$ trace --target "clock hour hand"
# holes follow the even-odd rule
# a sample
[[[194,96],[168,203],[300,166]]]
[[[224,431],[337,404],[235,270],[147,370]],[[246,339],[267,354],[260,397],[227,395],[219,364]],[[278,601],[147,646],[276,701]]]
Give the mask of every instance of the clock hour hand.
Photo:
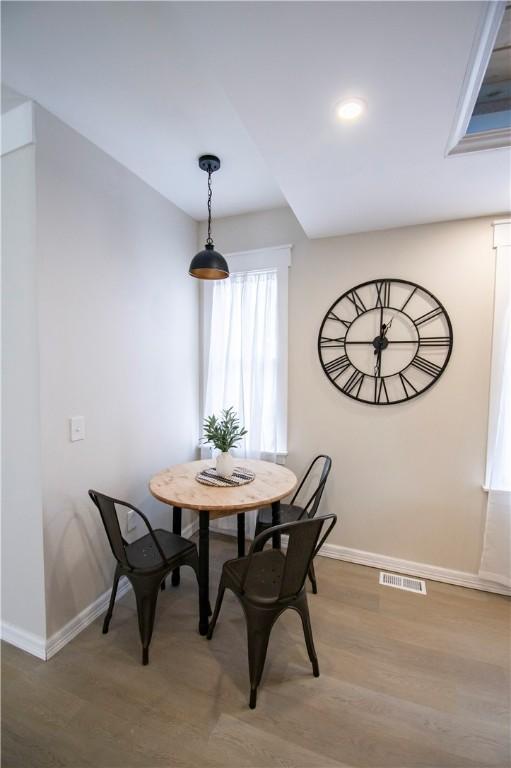
[[[375,347],[374,354],[379,354],[379,362],[381,367],[381,353],[383,349],[387,346],[389,342],[386,338],[386,335],[393,322],[394,316],[393,316],[387,324],[383,323],[383,317],[380,331],[380,335],[378,338],[379,344]],[[386,342],[384,345],[384,339]],[[383,316],[383,310],[382,313]],[[377,363],[378,366],[378,360]]]
[[[381,335],[382,339],[385,338],[386,334],[391,326],[394,318],[394,316],[393,315],[389,322],[385,325],[382,325],[382,333]]]

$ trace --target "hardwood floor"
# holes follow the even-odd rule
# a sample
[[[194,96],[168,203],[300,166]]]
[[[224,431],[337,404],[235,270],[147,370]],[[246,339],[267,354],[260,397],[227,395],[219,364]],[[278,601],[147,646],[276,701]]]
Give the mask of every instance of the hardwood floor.
[[[428,581],[427,597],[378,586],[377,570],[319,557],[316,564],[319,594],[308,598],[322,677],[313,678],[297,613],[289,610],[275,625],[255,712],[248,709],[248,673],[244,616],[235,598],[227,592],[213,641],[198,636],[198,594],[192,571],[184,568],[180,587],[161,593],[149,667],[142,667],[134,600],[131,592],[116,605],[108,636],[102,636],[100,618],[46,664],[6,644],[2,644],[2,764],[4,768],[41,768],[61,766],[200,768],[204,766],[322,768],[344,766],[382,768],[509,768],[511,761],[509,738],[510,681],[510,599],[499,596]],[[211,559],[214,597],[222,560],[236,555],[235,539],[212,536]]]

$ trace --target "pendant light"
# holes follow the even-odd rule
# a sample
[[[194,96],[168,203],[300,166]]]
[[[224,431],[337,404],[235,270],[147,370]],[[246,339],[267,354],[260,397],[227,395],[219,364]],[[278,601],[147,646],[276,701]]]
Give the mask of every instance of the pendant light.
[[[218,157],[211,155],[204,155],[199,158],[198,162],[200,169],[208,173],[208,232],[205,245],[205,249],[196,254],[190,263],[189,274],[199,279],[212,280],[223,279],[229,277],[229,269],[225,258],[218,252],[214,248],[214,244],[211,235],[211,203],[212,197],[211,178],[211,174],[219,169],[221,164]]]

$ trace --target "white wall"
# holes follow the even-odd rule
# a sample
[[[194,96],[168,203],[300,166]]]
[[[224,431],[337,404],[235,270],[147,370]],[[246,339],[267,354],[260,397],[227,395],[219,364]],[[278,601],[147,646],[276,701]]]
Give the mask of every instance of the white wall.
[[[333,457],[333,469],[322,509],[339,514],[339,521],[330,542],[346,547],[477,574],[482,543],[486,496],[482,489],[486,447],[494,269],[491,218],[466,220],[309,241],[289,209],[270,211],[214,221],[215,245],[223,254],[285,243],[294,243],[289,288],[289,466],[300,474],[314,454],[324,451]],[[355,284],[378,277],[406,278],[427,287],[444,304],[453,322],[454,346],[451,360],[443,376],[427,393],[407,403],[384,408],[355,402],[335,389],[322,372],[317,355],[317,336],[324,314],[336,298]]]
[[[35,228],[35,147],[31,145],[5,155],[1,161],[2,195],[2,532],[2,618],[5,634],[17,630],[44,638],[46,622],[45,616],[41,474],[39,379],[39,363],[37,339],[37,302]]]
[[[44,579],[40,551],[39,589],[45,586],[46,620],[42,638],[49,638],[111,586],[114,563],[99,516],[87,494],[90,487],[130,501],[147,512],[155,525],[169,526],[171,510],[152,498],[147,490],[150,476],[170,464],[195,458],[198,435],[198,284],[187,273],[189,261],[196,250],[197,223],[119,164],[45,110],[35,106],[35,181],[32,185],[37,220],[35,246],[25,264],[16,264],[17,252],[11,245],[6,250],[6,290],[17,287],[22,293],[21,308],[6,322],[7,360],[18,374],[7,381],[4,404],[7,415],[5,453],[9,458],[4,466],[7,488],[4,520],[8,529],[25,511],[28,494],[35,512],[27,523],[28,534],[44,530]],[[41,452],[39,487],[32,477],[23,476],[19,453],[12,453],[22,438],[32,451]],[[68,419],[76,414],[85,418],[85,441],[70,442]],[[12,199],[22,176],[19,166],[4,178]],[[21,411],[12,409],[30,385],[31,411]],[[22,582],[14,597],[23,613],[22,601],[35,585]],[[29,349],[18,342],[25,328],[12,329],[22,320],[31,332]],[[4,565],[14,579],[13,559],[21,556],[19,545]],[[12,231],[8,207],[4,208],[5,223]],[[137,538],[146,532],[140,522],[133,536]],[[41,633],[42,614],[33,630]],[[19,211],[15,222],[20,230],[22,222]],[[8,311],[14,297],[7,295]]]

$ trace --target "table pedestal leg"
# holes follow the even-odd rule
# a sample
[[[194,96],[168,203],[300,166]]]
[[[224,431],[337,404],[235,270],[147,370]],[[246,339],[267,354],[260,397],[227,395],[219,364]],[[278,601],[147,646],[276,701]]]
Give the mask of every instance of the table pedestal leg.
[[[200,616],[199,621],[199,634],[206,635],[208,629],[209,601],[209,511],[200,511],[199,516],[199,612]]]
[[[245,556],[245,513],[238,513],[237,518],[237,534],[238,556],[240,558]]]
[[[280,501],[272,502],[272,525],[274,526],[280,524]],[[280,533],[274,533],[272,539],[272,544],[274,549],[281,549],[281,537]]]
[[[181,535],[182,517],[182,509],[178,507],[174,506],[173,509],[173,533]],[[180,570],[181,569],[177,568],[172,571],[172,575],[171,582],[173,586],[178,586],[180,583]]]

